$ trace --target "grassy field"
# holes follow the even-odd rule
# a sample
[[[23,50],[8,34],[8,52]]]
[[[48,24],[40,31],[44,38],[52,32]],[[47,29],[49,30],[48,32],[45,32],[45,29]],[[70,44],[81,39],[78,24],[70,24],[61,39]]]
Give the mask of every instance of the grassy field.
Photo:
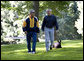
[[[54,47],[52,51],[51,49],[48,53],[47,51],[46,53],[45,44],[44,42],[37,42],[36,49],[36,54],[29,54],[27,53],[27,49],[26,44],[18,44],[4,45],[1,46],[1,60],[83,60],[83,40],[63,40],[62,43],[62,48],[56,49]]]

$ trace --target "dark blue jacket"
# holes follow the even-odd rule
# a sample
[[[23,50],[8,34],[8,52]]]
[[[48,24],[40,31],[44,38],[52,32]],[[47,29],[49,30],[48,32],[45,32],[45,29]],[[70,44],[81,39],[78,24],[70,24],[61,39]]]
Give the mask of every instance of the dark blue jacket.
[[[39,31],[40,31],[38,26],[37,25],[38,20],[35,16],[34,19],[34,27],[32,29],[30,26],[30,19],[28,18],[22,23],[27,23],[22,25],[27,25],[24,27],[22,27],[24,33],[25,31],[30,32],[35,32],[39,33]]]
[[[41,31],[44,31],[44,27],[51,28],[56,26],[56,30],[58,30],[58,25],[56,17],[53,15],[47,16],[49,15],[45,16],[43,21],[41,29],[43,30]]]

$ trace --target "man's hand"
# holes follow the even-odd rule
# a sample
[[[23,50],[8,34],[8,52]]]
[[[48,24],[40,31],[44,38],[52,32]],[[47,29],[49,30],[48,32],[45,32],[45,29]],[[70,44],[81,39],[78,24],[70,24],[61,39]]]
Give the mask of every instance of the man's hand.
[[[27,31],[25,31],[25,34],[27,34]]]

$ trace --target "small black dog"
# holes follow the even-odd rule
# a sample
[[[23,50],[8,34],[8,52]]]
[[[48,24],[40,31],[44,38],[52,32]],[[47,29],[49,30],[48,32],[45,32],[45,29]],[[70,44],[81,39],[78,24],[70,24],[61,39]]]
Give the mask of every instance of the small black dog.
[[[54,43],[53,48],[62,48],[61,44],[61,40],[57,41],[59,42]]]

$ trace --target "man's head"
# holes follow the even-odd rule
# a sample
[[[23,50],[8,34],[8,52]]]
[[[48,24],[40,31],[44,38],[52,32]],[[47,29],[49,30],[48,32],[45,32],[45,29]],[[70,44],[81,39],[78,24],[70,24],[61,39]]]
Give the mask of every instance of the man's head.
[[[35,15],[35,10],[31,9],[30,12],[31,17],[34,17]]]
[[[52,10],[51,9],[47,9],[47,11],[46,9],[47,15],[51,15],[52,14]]]

